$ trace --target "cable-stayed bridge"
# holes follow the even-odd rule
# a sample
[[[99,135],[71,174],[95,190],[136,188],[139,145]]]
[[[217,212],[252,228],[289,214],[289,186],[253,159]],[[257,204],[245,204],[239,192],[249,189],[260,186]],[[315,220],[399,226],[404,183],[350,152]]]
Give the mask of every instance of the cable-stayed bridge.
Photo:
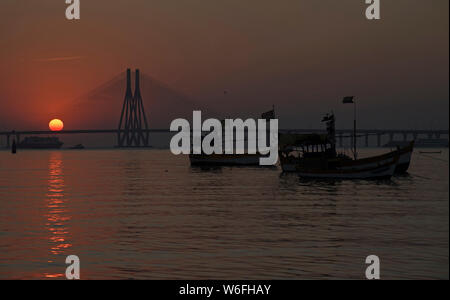
[[[53,131],[47,130],[40,130],[0,131],[0,136],[6,137],[6,147],[10,147],[12,138],[18,143],[23,136],[28,135],[50,135],[85,134],[115,134],[117,137],[117,146],[122,147],[146,147],[150,146],[150,133],[168,133],[171,131],[165,128],[155,129],[149,129],[149,118],[144,105],[141,90],[141,75],[138,69],[136,70],[134,90],[132,87],[131,80],[131,70],[129,69],[101,85],[92,90],[86,94],[75,99],[75,105],[82,107],[91,106],[93,102],[88,100],[93,98],[101,100],[100,107],[101,110],[115,102],[114,99],[116,94],[123,90],[123,77],[126,77],[125,94],[124,100],[122,105],[117,127],[112,129],[88,129]],[[358,129],[357,134],[360,143],[364,143],[365,146],[369,146],[369,139],[372,135],[376,137],[376,145],[381,146],[382,138],[388,137],[388,141],[393,141],[395,137],[399,136],[405,141],[418,138],[437,139],[444,135],[448,136],[448,130],[415,130],[373,129]],[[185,96],[165,85],[157,81],[158,86],[168,91],[172,94],[176,95],[175,99],[181,99],[185,102],[189,102],[190,108],[194,107],[198,109],[198,105]],[[353,129],[338,129],[336,132],[336,138],[339,146],[343,146],[345,138],[353,138]],[[181,117],[175,109],[182,104],[166,103],[168,99],[158,99],[158,102],[152,102],[161,105],[166,105],[166,111],[170,111],[174,115],[168,117]],[[325,133],[325,129],[281,129],[279,133]],[[151,116],[153,120],[161,115],[161,112],[152,112]],[[156,80],[152,78],[148,78],[150,83],[154,84]],[[95,111],[91,117],[95,118],[99,113]],[[104,92],[113,89],[113,95]]]

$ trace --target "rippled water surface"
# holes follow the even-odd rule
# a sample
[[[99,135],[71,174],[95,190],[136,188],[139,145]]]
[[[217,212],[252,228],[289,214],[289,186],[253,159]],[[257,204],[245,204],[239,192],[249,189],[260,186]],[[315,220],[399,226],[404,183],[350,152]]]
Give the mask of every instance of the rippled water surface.
[[[281,174],[280,168],[217,168],[208,170],[190,167],[187,157],[175,156],[164,150],[85,150],[81,151],[22,151],[15,156],[5,151],[0,152],[0,278],[35,279],[65,277],[65,256],[73,254],[80,256],[82,279],[263,279],[364,278],[366,256],[374,254],[381,258],[381,278],[449,278],[449,182],[448,150],[440,154],[414,154],[410,174],[387,181],[304,181],[292,174]],[[385,150],[366,150],[366,155]]]

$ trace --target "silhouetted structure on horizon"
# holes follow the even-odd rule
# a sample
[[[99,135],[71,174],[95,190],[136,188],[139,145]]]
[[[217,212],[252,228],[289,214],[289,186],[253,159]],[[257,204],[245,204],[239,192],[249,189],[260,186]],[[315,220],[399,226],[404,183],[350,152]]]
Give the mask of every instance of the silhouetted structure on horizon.
[[[61,131],[41,130],[8,130],[0,131],[0,138],[6,137],[6,148],[11,149],[12,137],[17,145],[23,136],[28,135],[32,136],[37,135],[98,134],[111,134],[117,136],[117,145],[121,147],[143,147],[150,146],[149,133],[164,133],[171,134],[170,128],[165,128],[168,120],[182,117],[187,118],[192,115],[192,111],[199,108],[199,104],[191,100],[185,95],[156,80],[152,77],[136,69],[136,78],[134,96],[131,87],[131,70],[129,69],[77,99],[77,105],[88,108],[91,113],[90,118],[95,118],[101,114],[105,115],[105,108],[115,108],[107,112],[111,118],[110,124],[117,122],[117,114],[116,109],[120,109],[120,103],[116,103],[117,93],[121,93],[123,89],[123,77],[126,73],[126,92],[118,127],[112,125],[107,128],[95,129],[65,129]],[[448,129],[441,130],[431,129],[420,130],[416,129],[359,129],[355,132],[359,146],[365,146],[376,145],[380,147],[386,142],[390,143],[402,141],[406,143],[412,139],[418,141],[422,138],[426,142],[440,142],[441,136],[445,135],[448,142]],[[149,129],[141,94],[141,81],[146,83],[143,87],[145,95],[150,95],[157,101],[147,102],[147,107],[152,104],[151,109],[159,113],[152,115],[152,124],[163,124],[158,127]],[[336,129],[336,143],[339,148],[354,144],[355,133],[353,129]],[[305,129],[294,128],[290,129],[280,129],[279,133],[325,133],[325,129]],[[100,101],[100,105],[92,109],[93,100]],[[83,113],[83,123],[89,118]],[[159,93],[152,94],[156,89]],[[107,93],[112,88],[113,93]],[[162,115],[167,120],[161,120]],[[0,139],[0,146],[4,141]],[[218,113],[214,112],[217,118]],[[182,105],[187,102],[187,106]],[[351,143],[346,142],[351,139]],[[417,148],[419,143],[415,143]]]
[[[118,128],[118,147],[149,147],[149,139],[148,124],[140,90],[140,83],[139,70],[136,69],[134,97],[131,90],[131,70],[127,68],[127,83],[124,101]]]

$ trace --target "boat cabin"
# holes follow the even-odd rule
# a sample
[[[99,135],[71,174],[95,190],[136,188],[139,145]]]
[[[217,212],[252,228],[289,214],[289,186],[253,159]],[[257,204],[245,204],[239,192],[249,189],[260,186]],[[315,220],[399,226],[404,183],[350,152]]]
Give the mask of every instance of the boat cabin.
[[[328,158],[336,156],[335,147],[333,141],[329,139],[327,134],[281,134],[279,143],[280,155],[286,157],[292,155],[296,157],[305,158],[320,158],[318,157]]]

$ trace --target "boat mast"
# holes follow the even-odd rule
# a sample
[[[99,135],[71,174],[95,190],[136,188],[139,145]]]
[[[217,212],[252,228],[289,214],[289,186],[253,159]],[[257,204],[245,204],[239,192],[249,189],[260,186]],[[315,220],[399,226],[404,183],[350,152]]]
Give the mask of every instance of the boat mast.
[[[354,111],[353,134],[353,153],[355,161],[357,159],[356,138],[356,103],[354,100],[354,96],[346,96],[348,97],[344,97],[343,102],[345,104],[354,104]]]
[[[353,144],[354,159],[357,160],[357,142],[356,125],[357,127],[356,118],[356,103],[357,102],[353,101],[354,105],[354,122],[353,139]]]

